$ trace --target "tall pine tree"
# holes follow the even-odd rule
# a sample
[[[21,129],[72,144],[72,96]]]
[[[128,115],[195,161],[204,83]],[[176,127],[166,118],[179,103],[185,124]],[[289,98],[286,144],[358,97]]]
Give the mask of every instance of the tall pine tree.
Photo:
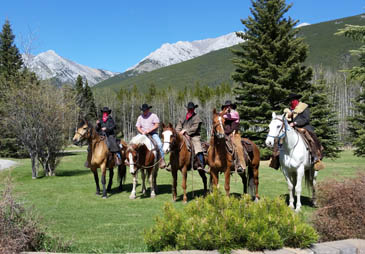
[[[351,69],[349,71],[351,78],[359,81],[361,85],[360,94],[356,98],[354,102],[354,115],[348,118],[349,123],[350,139],[355,149],[354,153],[358,156],[365,156],[365,45],[363,45],[357,50],[353,50],[349,51],[354,55],[358,55],[360,64],[359,66],[355,66]],[[348,25],[344,28],[339,30],[338,35],[344,35],[360,42],[365,43],[365,26],[352,25]]]
[[[22,58],[17,47],[15,46],[14,41],[15,37],[12,32],[10,24],[8,20],[6,20],[3,26],[2,31],[0,35],[0,74],[7,80],[11,79],[17,75],[23,64]]]
[[[281,112],[287,105],[287,97],[290,92],[301,93],[311,87],[312,69],[302,65],[307,56],[308,45],[304,44],[303,39],[297,36],[299,30],[294,28],[298,21],[294,21],[290,17],[285,19],[284,15],[291,7],[291,5],[286,5],[285,0],[259,0],[251,2],[253,6],[251,9],[252,17],[250,16],[245,20],[240,20],[245,27],[244,32],[238,32],[237,36],[241,37],[245,42],[240,45],[241,49],[232,51],[236,56],[233,60],[237,70],[231,75],[237,86],[234,90],[241,118],[241,124],[244,129],[244,135],[256,142],[263,148],[267,132],[268,124],[271,118],[272,111]],[[268,155],[268,150],[263,150],[263,156]]]
[[[97,116],[97,109],[95,103],[94,97],[91,89],[88,84],[87,80],[85,80],[85,85],[83,91],[85,104],[84,102],[84,109],[86,117],[89,120],[95,120]]]

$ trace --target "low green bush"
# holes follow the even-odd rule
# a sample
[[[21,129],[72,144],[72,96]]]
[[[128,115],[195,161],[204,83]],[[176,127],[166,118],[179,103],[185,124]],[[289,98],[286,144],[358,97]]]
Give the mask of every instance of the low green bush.
[[[151,251],[162,251],[178,249],[185,249],[210,250],[217,249],[223,251],[233,249],[246,248],[250,250],[277,249],[285,246],[302,248],[307,247],[318,240],[318,236],[315,230],[304,222],[300,215],[294,213],[281,198],[271,199],[263,198],[257,203],[252,202],[250,197],[246,195],[239,199],[232,196],[228,197],[224,196],[216,191],[204,198],[202,197],[190,202],[182,211],[178,211],[173,207],[171,203],[166,203],[163,208],[164,212],[162,217],[157,217],[155,225],[150,229],[145,231],[144,240]]]

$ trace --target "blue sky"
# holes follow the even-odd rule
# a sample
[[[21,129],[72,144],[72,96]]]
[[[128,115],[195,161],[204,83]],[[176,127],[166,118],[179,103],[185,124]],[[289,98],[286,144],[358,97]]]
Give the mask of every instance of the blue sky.
[[[247,18],[250,14],[251,1],[247,0],[148,0],[136,0],[132,1],[116,0],[58,0],[13,0],[9,1],[2,1],[0,11],[1,27],[7,17],[11,24],[18,48],[22,50],[21,37],[26,38],[33,34],[34,39],[24,41],[32,41],[32,55],[52,49],[61,56],[86,66],[120,72],[134,65],[143,58],[166,42],[189,41],[217,37],[235,31],[244,30],[240,20]],[[293,3],[293,7],[289,10],[288,15],[302,23],[306,22],[311,24],[360,14],[365,12],[365,0],[287,0],[286,3]]]

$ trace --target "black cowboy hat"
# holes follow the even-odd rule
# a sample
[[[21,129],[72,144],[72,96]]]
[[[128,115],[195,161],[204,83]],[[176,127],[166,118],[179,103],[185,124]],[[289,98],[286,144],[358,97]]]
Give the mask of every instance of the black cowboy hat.
[[[145,110],[153,108],[151,107],[153,106],[149,106],[148,104],[143,104],[141,108],[140,109],[141,111],[145,111]]]
[[[225,107],[230,106],[231,106],[232,109],[236,109],[237,105],[233,103],[229,100],[228,100],[222,105],[221,109],[223,110]]]
[[[198,108],[198,105],[196,105],[192,102],[189,102],[187,106],[185,107],[188,109],[193,109]]]
[[[110,114],[112,110],[107,107],[103,107],[103,109],[101,109],[101,112],[108,112],[106,113]]]
[[[303,96],[298,94],[292,93],[290,93],[288,97],[289,102],[290,101],[294,100],[298,100]]]

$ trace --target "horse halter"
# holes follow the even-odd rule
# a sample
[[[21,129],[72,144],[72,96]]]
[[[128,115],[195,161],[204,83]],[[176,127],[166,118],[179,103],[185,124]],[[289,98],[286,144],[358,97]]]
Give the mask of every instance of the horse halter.
[[[129,165],[134,165],[139,166],[139,164],[137,163],[139,159],[139,155],[137,151],[133,147],[129,146],[128,147],[126,151],[126,155],[128,152],[135,152],[136,156],[136,160],[134,161],[137,161],[132,163],[129,161]],[[129,159],[128,156],[126,157]]]
[[[279,140],[285,136],[287,131],[287,124],[285,120],[284,122],[284,120],[277,117],[276,116],[275,120],[278,120],[282,122],[282,125],[278,133],[280,133],[283,129],[284,127],[284,132],[280,135],[278,134],[277,136],[269,135],[268,133],[267,137],[278,138]]]
[[[89,125],[87,128],[87,131],[83,134],[82,134],[79,132],[78,131],[79,127],[76,131],[76,134],[79,134],[80,138],[79,139],[80,141],[86,138],[85,137],[88,133],[89,135],[90,129]]]
[[[226,135],[225,134],[224,132],[222,133],[219,132],[215,129],[219,126],[221,126],[222,130],[224,131],[224,129],[223,124],[221,120],[221,116],[219,116],[218,119],[218,123],[214,124],[213,127],[213,132],[214,136],[219,137],[217,138],[222,138]]]

